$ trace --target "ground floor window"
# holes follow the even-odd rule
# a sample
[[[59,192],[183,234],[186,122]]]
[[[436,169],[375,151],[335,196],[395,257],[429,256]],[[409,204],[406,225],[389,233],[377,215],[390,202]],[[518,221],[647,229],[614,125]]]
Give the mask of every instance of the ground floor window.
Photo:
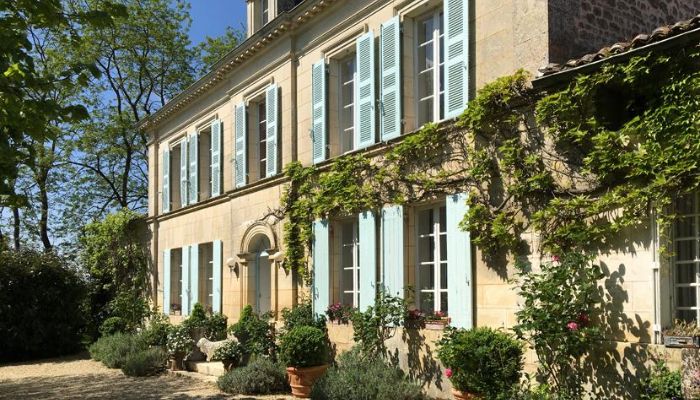
[[[673,224],[673,261],[675,318],[689,322],[700,321],[700,307],[698,302],[700,286],[700,228],[699,219],[700,213],[698,197],[700,193],[695,193],[676,199],[675,206],[676,219]]]
[[[340,256],[337,265],[337,269],[340,274],[341,302],[342,304],[354,307],[359,307],[360,292],[359,287],[359,276],[360,272],[359,263],[359,243],[358,224],[357,220],[339,222],[339,247]]]
[[[213,282],[213,244],[210,242],[197,245],[199,249],[198,272],[198,302],[201,303],[208,312],[212,312],[213,308],[214,287]]]
[[[446,314],[448,310],[447,253],[447,240],[446,207],[442,205],[417,210],[417,271],[416,275],[417,299],[418,306],[421,311],[430,313],[441,312]]]
[[[181,315],[182,309],[182,275],[183,271],[182,254],[182,248],[171,250],[170,261],[171,270],[170,277],[170,314],[177,315]]]

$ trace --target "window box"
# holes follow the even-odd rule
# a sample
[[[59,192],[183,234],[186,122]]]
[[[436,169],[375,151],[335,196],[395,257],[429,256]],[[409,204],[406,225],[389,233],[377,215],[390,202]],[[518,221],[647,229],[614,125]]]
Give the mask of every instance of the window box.
[[[674,348],[700,348],[700,336],[685,336],[667,335],[663,335],[663,343],[665,347]]]
[[[450,318],[448,317],[442,317],[444,318],[436,319],[427,319],[425,322],[425,329],[432,330],[444,330],[446,326],[448,326],[450,322]]]

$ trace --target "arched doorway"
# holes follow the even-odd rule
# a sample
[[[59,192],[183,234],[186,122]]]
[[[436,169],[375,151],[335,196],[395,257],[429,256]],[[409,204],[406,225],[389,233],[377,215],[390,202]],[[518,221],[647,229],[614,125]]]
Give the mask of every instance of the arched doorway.
[[[249,286],[251,295],[249,298],[256,312],[260,314],[265,313],[272,310],[272,271],[270,259],[270,253],[271,249],[270,242],[267,236],[263,234],[258,234],[253,237],[250,243],[249,252],[254,256],[252,265],[250,265],[250,277]]]

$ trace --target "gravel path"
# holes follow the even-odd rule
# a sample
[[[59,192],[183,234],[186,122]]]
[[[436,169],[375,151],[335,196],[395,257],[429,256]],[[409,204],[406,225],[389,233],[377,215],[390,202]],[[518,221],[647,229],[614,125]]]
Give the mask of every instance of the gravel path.
[[[85,356],[74,356],[23,363],[0,365],[0,399],[209,399],[258,399],[258,397],[243,396],[233,397],[220,392],[214,384],[177,375],[169,374],[153,377],[137,378],[127,377],[119,369],[108,369],[103,364],[89,359]],[[266,396],[259,399],[285,399],[290,398],[285,396]]]

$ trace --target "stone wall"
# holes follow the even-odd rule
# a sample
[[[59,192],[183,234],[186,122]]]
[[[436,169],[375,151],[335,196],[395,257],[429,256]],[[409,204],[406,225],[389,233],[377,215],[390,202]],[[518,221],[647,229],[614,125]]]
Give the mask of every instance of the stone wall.
[[[562,63],[572,58],[576,58],[617,42],[630,40],[640,33],[649,33],[657,27],[690,18],[700,13],[700,0],[550,0],[548,18],[550,30],[549,62]]]

